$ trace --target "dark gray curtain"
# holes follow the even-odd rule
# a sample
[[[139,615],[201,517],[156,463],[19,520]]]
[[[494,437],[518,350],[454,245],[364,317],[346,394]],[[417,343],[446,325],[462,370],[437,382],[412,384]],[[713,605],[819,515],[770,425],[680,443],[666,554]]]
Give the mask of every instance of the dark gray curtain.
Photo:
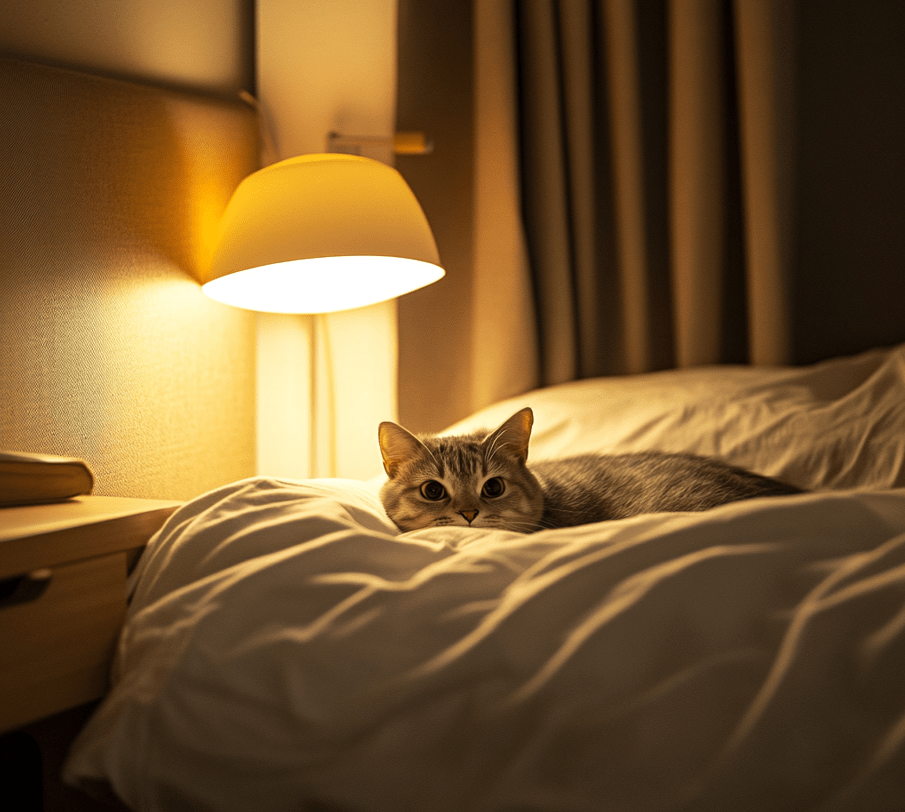
[[[443,282],[400,300],[400,413],[417,429],[439,429],[480,406],[533,388],[583,377],[725,362],[766,365],[806,363],[905,340],[905,47],[905,4],[889,0],[587,0],[405,0],[400,3],[399,128],[429,130],[437,147],[431,155],[397,162],[424,205],[448,271]]]
[[[905,240],[880,224],[890,216],[861,189],[846,205],[827,210],[826,181],[852,165],[871,164],[870,179],[885,190],[884,171],[902,172],[902,115],[864,109],[859,96],[867,90],[901,110],[902,57],[896,57],[886,27],[905,17],[880,0],[857,5],[783,0],[517,0],[510,10],[515,43],[521,205],[536,306],[541,382],[548,385],[582,377],[724,362],[779,364],[812,360],[817,346],[827,355],[905,339],[905,324],[887,315],[871,330],[846,328],[852,281],[861,274],[875,313],[886,313],[884,288],[905,292],[889,265],[866,268],[856,262],[851,244],[878,238],[886,245],[885,260],[902,266]],[[827,59],[827,76],[837,80],[828,93],[817,67],[826,56],[814,48],[835,41],[850,71],[843,82]],[[833,117],[850,130],[848,143],[835,142],[825,130],[818,137],[823,163],[816,165],[807,135],[818,119],[831,126]],[[887,126],[872,136],[863,128],[851,134],[851,117],[865,114]],[[816,270],[811,256],[839,242],[832,267]],[[829,285],[839,297],[820,313],[812,296],[825,296]],[[862,213],[866,204],[877,213],[873,226],[867,226]],[[833,100],[820,109],[813,106],[817,91]],[[834,309],[843,323],[833,325],[828,309]],[[814,342],[815,328],[831,339]],[[903,194],[892,204],[902,211]]]
[[[543,383],[604,374],[636,372],[685,364],[749,360],[743,237],[736,21],[731,2],[541,2],[526,0],[515,7],[523,214],[536,297]]]

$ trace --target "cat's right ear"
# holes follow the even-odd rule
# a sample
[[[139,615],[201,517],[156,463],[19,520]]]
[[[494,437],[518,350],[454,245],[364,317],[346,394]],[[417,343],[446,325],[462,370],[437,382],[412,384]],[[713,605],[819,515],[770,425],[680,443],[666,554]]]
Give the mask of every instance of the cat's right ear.
[[[388,476],[392,479],[398,472],[401,465],[406,461],[422,453],[424,446],[415,436],[402,427],[392,422],[383,422],[379,425],[378,437],[384,468]]]

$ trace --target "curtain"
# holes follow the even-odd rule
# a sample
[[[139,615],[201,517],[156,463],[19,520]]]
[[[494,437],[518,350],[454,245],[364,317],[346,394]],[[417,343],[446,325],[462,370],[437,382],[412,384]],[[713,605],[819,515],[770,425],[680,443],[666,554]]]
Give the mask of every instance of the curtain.
[[[491,402],[571,379],[714,363],[803,364],[905,341],[901,302],[905,300],[905,48],[905,3],[878,0],[610,0],[400,0],[399,129],[425,129],[436,144],[433,154],[398,161],[431,222],[447,272],[445,280],[400,300],[400,418],[412,430],[438,430]]]
[[[779,364],[789,361],[791,233],[790,129],[792,74],[789,4],[779,0],[567,0],[476,3],[477,178],[510,191],[510,207],[517,205],[523,229],[507,228],[510,245],[524,248],[525,262],[510,261],[504,285],[533,294],[538,383],[548,385],[584,377],[724,362]],[[487,101],[496,105],[495,120],[506,119],[515,156],[514,180],[506,181],[506,159],[481,158],[482,143],[493,152],[481,125]],[[511,93],[505,99],[487,89],[494,76],[507,75],[500,65],[512,66]],[[501,157],[507,149],[503,139],[495,146]],[[480,246],[480,210],[474,236]],[[525,362],[526,378],[536,373],[529,362]],[[482,277],[478,250],[475,275]],[[481,46],[492,35],[495,47]]]

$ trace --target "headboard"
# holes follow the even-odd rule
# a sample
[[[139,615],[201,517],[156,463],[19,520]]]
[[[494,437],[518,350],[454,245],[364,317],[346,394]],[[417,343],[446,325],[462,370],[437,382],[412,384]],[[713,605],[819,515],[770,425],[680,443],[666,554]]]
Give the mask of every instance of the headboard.
[[[85,458],[95,473],[97,494],[180,500],[255,473],[255,326],[253,314],[207,300],[198,286],[225,202],[240,180],[259,166],[257,117],[246,104],[124,82],[2,58],[0,62],[0,330],[0,449],[48,453]]]

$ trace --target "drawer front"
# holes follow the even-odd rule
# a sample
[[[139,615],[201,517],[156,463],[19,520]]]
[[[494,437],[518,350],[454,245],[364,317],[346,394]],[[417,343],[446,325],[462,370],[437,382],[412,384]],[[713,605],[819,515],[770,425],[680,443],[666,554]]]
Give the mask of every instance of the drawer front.
[[[126,611],[126,553],[117,553],[53,568],[49,585],[40,595],[26,602],[0,607],[0,730],[10,729],[51,714],[99,698],[107,689],[109,665]]]

